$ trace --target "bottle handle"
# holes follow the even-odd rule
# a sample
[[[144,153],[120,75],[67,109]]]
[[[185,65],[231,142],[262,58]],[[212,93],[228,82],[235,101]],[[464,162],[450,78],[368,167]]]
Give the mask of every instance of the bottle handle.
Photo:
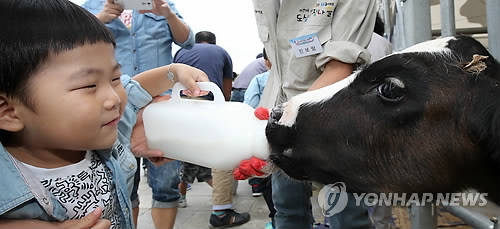
[[[211,91],[212,92],[214,96],[214,101],[212,102],[221,103],[225,101],[225,100],[224,96],[221,91],[220,89],[215,83],[211,82],[197,82],[197,83],[201,90],[207,91]],[[178,82],[174,84],[172,91],[172,100],[176,101],[180,101],[181,100],[180,95],[180,91],[186,89],[186,87],[180,83]]]

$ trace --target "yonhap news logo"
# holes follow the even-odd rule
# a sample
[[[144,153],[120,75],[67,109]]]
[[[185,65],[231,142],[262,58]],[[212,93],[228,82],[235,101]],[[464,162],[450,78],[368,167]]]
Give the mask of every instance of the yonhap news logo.
[[[318,203],[321,209],[322,209],[323,215],[329,217],[334,215],[344,210],[347,205],[348,199],[345,183],[341,182],[337,182],[337,183],[325,185],[320,191],[318,195]]]
[[[348,203],[348,201],[354,201],[355,206],[361,206],[362,204],[369,207],[376,206],[401,206],[405,207],[414,206],[424,206],[430,204],[434,204],[437,206],[477,206],[482,207],[487,204],[487,193],[466,192],[462,193],[352,193],[348,194],[345,183],[341,182],[337,182],[337,183],[326,185],[321,189],[318,195],[318,203],[322,210],[324,215],[328,217],[336,214],[344,210]],[[351,199],[348,195],[352,195]]]

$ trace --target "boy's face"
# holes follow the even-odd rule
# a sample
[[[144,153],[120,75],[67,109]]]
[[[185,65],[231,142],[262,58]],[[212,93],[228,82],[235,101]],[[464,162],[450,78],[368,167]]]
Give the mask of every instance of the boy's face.
[[[33,100],[34,111],[26,107],[22,107],[19,112],[25,127],[22,131],[24,140],[48,149],[80,150],[109,148],[117,138],[117,125],[127,101],[126,93],[120,81],[121,72],[114,56],[114,49],[111,44],[100,42],[92,45],[87,44],[68,51],[64,51],[57,55],[51,55],[41,69],[34,74],[29,82],[29,88],[28,92]]]

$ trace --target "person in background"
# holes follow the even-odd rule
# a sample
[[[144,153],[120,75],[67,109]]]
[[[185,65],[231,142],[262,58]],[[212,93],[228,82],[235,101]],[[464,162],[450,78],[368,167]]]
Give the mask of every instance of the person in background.
[[[252,78],[246,90],[244,90],[244,103],[249,105],[254,108],[256,108],[260,101],[261,96],[263,92],[269,73],[269,71],[258,74]],[[266,180],[261,178],[250,178],[248,182],[251,187],[252,191],[252,197],[258,197],[263,195],[264,186],[260,184],[265,184],[269,179]],[[265,62],[266,67],[268,70],[271,68],[271,64],[266,54],[264,49],[262,56]]]
[[[174,57],[174,62],[186,64],[202,70],[207,74],[211,82],[214,82],[223,92],[225,99],[229,101],[231,90],[233,71],[231,56],[221,47],[216,44],[216,36],[212,32],[206,31],[202,31],[195,34],[195,45],[190,49],[180,49]],[[183,170],[179,187],[181,195],[181,198],[179,202],[180,207],[187,207],[186,193],[188,184],[193,184],[195,177],[200,182],[206,182],[212,187],[212,180],[211,169],[201,166],[193,164],[187,162],[183,162]]]
[[[87,0],[81,5],[95,15],[112,33],[116,41],[115,56],[124,74],[134,76],[144,71],[172,63],[172,43],[176,44],[183,48],[191,48],[194,43],[194,36],[190,28],[183,20],[172,1],[153,0],[154,7],[152,11],[140,11],[124,9],[113,0]],[[156,228],[173,228],[177,212],[178,201],[180,197],[178,189],[180,162],[164,163],[163,158],[155,158],[148,160],[143,160],[147,168],[148,183],[151,187],[153,197],[151,214]],[[132,200],[134,220],[136,226],[139,209],[139,199],[137,193],[140,177],[140,169],[136,171]],[[154,165],[150,160],[154,160],[159,166]],[[136,158],[139,165],[141,158]]]
[[[265,229],[274,229],[274,216],[276,213],[272,199],[272,187],[271,176],[268,176],[264,178],[250,178],[249,183],[252,187],[252,192],[253,196],[263,196],[269,210],[269,216],[272,221],[266,224]],[[256,75],[250,82],[246,91],[244,95],[244,103],[249,105],[254,108],[257,108],[258,105],[268,79],[269,71]],[[272,65],[267,56],[265,49],[263,49],[263,56],[267,69],[270,70]],[[260,193],[260,195],[255,195],[256,193]]]
[[[231,91],[233,75],[233,70],[232,59],[226,50],[216,44],[216,36],[212,32],[206,31],[201,31],[195,34],[195,45],[188,49],[181,49],[174,55],[174,62],[186,64],[200,69],[208,75],[211,82],[215,83],[222,91],[226,101],[229,101],[231,95]]]
[[[196,43],[192,49],[186,50],[182,49],[174,56],[174,62],[183,63],[196,67],[204,71],[212,82],[216,83],[223,92],[226,101],[229,101],[231,94],[231,90],[233,71],[231,58],[224,49],[216,45],[216,35],[208,31],[201,31],[196,34]],[[213,200],[212,213],[209,219],[210,226],[214,228],[220,228],[234,226],[243,224],[249,221],[250,217],[249,213],[238,213],[232,209],[232,194],[235,181],[232,175],[232,171],[217,170],[213,168],[212,173],[212,202]],[[204,168],[200,166],[185,163],[189,169],[193,167]]]
[[[269,74],[269,70],[270,70],[272,65],[267,56],[265,49],[263,51],[263,58],[265,61],[265,65],[268,70],[253,77],[248,86],[244,94],[244,99],[243,103],[250,105],[251,107],[255,109],[258,105],[259,103],[266,84],[268,79]]]
[[[266,64],[265,66],[265,61],[260,53],[255,60],[250,63],[245,67],[234,81],[232,90],[231,101],[239,102],[243,102],[245,92],[249,84],[253,77],[257,75],[267,71]]]
[[[377,15],[376,22],[374,28],[374,32],[372,33],[372,37],[370,42],[367,48],[371,55],[371,60],[370,62],[372,63],[392,53],[392,45],[384,36],[384,23],[381,18]]]

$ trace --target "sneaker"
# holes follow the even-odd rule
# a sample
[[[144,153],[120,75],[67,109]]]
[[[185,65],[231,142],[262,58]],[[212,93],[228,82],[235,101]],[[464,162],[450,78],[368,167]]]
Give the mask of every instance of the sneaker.
[[[259,197],[263,195],[263,194],[260,190],[259,184],[254,184],[250,187],[252,187],[252,196],[255,197]]]
[[[191,189],[191,184],[187,183],[187,186],[186,191],[192,190]]]
[[[265,229],[274,229],[273,224],[272,226],[272,222],[269,222],[265,225]]]
[[[212,214],[211,215],[209,220],[209,224],[210,228],[216,229],[217,228],[224,228],[236,226],[241,225],[249,221],[251,216],[247,213],[238,213],[231,209],[227,209],[229,210],[225,210],[225,212],[223,215],[219,216]]]
[[[186,196],[182,196],[182,194],[180,198],[178,201],[178,208],[186,208],[187,206]]]

